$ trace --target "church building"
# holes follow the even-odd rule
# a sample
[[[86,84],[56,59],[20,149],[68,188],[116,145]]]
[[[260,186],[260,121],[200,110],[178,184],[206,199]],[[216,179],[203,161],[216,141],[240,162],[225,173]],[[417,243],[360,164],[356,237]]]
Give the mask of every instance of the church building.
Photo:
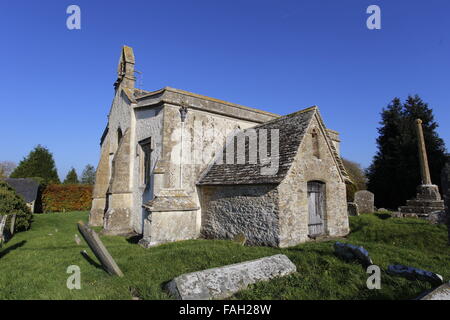
[[[124,45],[120,58],[114,96],[106,127],[100,141],[101,149],[89,221],[90,226],[103,226],[103,233],[115,235],[142,234],[140,244],[146,248],[168,242],[199,238],[228,239],[244,234],[247,244],[286,247],[324,236],[345,236],[349,231],[345,184],[351,182],[339,156],[339,134],[335,131],[327,129],[316,106],[284,116],[168,87],[155,91],[147,91],[135,88],[135,57],[132,49]]]

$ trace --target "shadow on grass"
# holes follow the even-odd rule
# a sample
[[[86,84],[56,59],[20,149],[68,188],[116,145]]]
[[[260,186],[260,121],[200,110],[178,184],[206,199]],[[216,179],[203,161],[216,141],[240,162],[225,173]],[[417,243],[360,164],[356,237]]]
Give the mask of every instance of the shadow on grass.
[[[375,213],[376,214],[374,215],[380,219],[385,220],[390,218],[393,216],[389,213]]]
[[[140,240],[144,237],[141,235],[135,235],[130,237],[129,237],[125,240],[128,240],[126,241],[132,244],[138,244],[139,240]]]
[[[99,269],[103,269],[103,266],[95,261],[90,257],[86,251],[80,251],[80,253],[83,257],[89,264]]]
[[[4,257],[6,255],[12,251],[23,246],[27,241],[24,240],[11,246],[6,249],[1,251],[0,254],[0,258]]]

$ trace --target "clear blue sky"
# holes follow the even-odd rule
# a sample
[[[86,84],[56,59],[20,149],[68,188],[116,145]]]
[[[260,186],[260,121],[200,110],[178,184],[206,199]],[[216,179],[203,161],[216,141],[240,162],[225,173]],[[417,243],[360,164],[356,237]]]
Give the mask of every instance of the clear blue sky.
[[[327,126],[341,132],[343,156],[368,167],[376,150],[375,142],[381,109],[397,95],[403,100],[409,94],[419,94],[434,110],[441,137],[450,145],[450,130],[444,126],[450,119],[450,0],[406,1],[325,0],[267,1],[262,0],[154,1],[102,1],[98,0],[48,1],[1,0],[0,5],[1,64],[0,91],[1,120],[0,131],[0,160],[20,161],[37,144],[45,145],[53,152],[61,179],[73,165],[79,173],[88,162],[96,166],[99,156],[99,140],[107,121],[121,46],[125,44],[134,47],[137,71],[143,71],[143,89],[151,90],[169,86],[281,114],[286,114],[313,105],[318,105]],[[66,8],[71,4],[79,5],[82,12],[81,30],[66,29]],[[382,30],[367,30],[367,7],[373,4],[380,5],[382,14]]]

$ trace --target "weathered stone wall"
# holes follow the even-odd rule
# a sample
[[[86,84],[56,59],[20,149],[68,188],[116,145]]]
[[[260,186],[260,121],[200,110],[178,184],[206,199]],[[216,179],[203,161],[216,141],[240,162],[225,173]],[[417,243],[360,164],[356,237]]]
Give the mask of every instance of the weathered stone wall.
[[[256,124],[248,121],[244,121],[189,108],[187,117],[185,121],[183,131],[180,119],[179,106],[169,105],[164,106],[163,142],[162,157],[167,165],[164,177],[163,187],[168,188],[181,188],[190,194],[195,202],[199,205],[199,196],[197,193],[196,183],[202,172],[218,151],[222,150],[227,135],[237,129],[243,129],[251,127]],[[196,225],[198,235],[200,235],[201,217],[201,210],[198,209]],[[180,179],[180,171],[182,175],[182,179]],[[183,140],[180,139],[183,134]],[[182,147],[182,153],[179,152]]]
[[[130,110],[130,102],[122,91],[120,89],[115,96],[108,117],[107,134],[104,138],[101,148],[101,153],[99,162],[96,173],[96,182],[94,188],[92,206],[88,224],[95,226],[101,226],[104,221],[104,215],[108,205],[107,192],[110,185],[110,181],[112,172],[112,162],[118,147],[118,138],[117,133],[119,127],[123,133],[130,128],[131,123]]]
[[[152,139],[151,167],[151,172],[153,172],[156,165],[161,156],[162,146],[162,130],[163,108],[156,105],[155,107],[141,108],[135,110],[136,123],[135,132],[136,148],[139,141],[149,138]],[[141,185],[140,172],[140,160],[137,151],[134,155],[135,159],[133,166],[133,212],[132,225],[135,232],[139,233],[143,233],[143,224],[148,213],[141,205],[151,200],[154,196],[154,180],[152,175],[150,182],[147,186]]]
[[[195,225],[196,217],[196,211],[165,211],[161,212],[152,212],[145,221],[143,238],[147,240],[146,247],[149,247],[169,242],[192,239],[197,237],[197,233]]]
[[[180,149],[182,144],[183,148],[181,158],[182,183],[182,187],[191,193],[196,192],[195,188],[195,184],[201,172],[213,158],[218,151],[222,150],[226,137],[235,130],[244,129],[252,127],[258,123],[254,122],[244,121],[193,109],[188,109],[188,114],[184,124],[184,130],[182,130],[182,125],[180,119],[179,106],[166,105],[164,117],[163,150],[163,159],[168,159],[169,165],[165,182],[165,186],[169,188],[180,188]],[[183,141],[180,140],[183,135]]]
[[[258,245],[279,246],[279,220],[278,222],[279,209],[277,205],[278,201],[278,193],[276,185],[229,185],[227,186],[202,186],[201,200],[202,208],[202,235],[207,238],[230,239],[239,234],[243,233],[246,238],[246,243],[252,245]]]
[[[287,176],[278,187],[279,194],[280,230],[280,246],[283,247],[291,246],[309,240],[308,235],[308,222],[309,218],[308,209],[307,186],[307,181],[320,181],[325,183],[325,200],[326,214],[324,221],[326,233],[330,236],[341,236],[346,235],[349,231],[345,185],[334,159],[325,139],[323,130],[316,118],[311,123],[307,133],[300,146],[299,151],[289,171]],[[319,134],[319,159],[314,154],[312,132],[313,127]]]
[[[107,201],[108,207],[105,217],[104,224],[105,232],[111,234],[126,234],[131,232],[131,217],[133,204],[132,191],[130,188],[131,182],[130,167],[131,155],[130,157],[131,141],[131,129],[126,130],[115,154],[112,164],[112,171]]]

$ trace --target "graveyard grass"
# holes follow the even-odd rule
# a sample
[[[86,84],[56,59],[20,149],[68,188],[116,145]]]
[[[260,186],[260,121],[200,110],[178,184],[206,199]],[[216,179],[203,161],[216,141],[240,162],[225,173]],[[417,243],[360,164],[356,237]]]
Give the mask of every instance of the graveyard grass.
[[[34,221],[29,231],[17,233],[14,238],[0,249],[0,299],[130,299],[134,296],[143,299],[171,299],[163,290],[164,283],[181,274],[244,261],[280,253],[286,254],[297,266],[298,272],[287,277],[257,284],[235,295],[232,299],[411,299],[432,287],[425,282],[413,281],[387,275],[384,271],[389,264],[403,264],[428,270],[441,274],[447,282],[450,278],[450,250],[446,243],[447,231],[445,226],[436,226],[420,220],[390,218],[389,214],[367,214],[357,217],[350,217],[352,233],[342,241],[364,246],[369,252],[375,264],[382,268],[381,290],[370,290],[365,286],[368,275],[360,264],[341,261],[333,253],[333,241],[308,243],[285,249],[243,246],[232,241],[206,240],[195,240],[172,243],[149,249],[140,248],[133,240],[120,237],[102,236],[102,240],[124,273],[124,278],[110,276],[100,267],[99,263],[80,235],[81,244],[77,245],[74,240],[77,231],[76,221],[87,220],[88,212],[55,213],[34,216]],[[81,290],[69,290],[66,286],[67,279],[70,275],[65,272],[70,265],[78,265],[81,270]],[[79,253],[85,249],[92,260],[88,261]]]

